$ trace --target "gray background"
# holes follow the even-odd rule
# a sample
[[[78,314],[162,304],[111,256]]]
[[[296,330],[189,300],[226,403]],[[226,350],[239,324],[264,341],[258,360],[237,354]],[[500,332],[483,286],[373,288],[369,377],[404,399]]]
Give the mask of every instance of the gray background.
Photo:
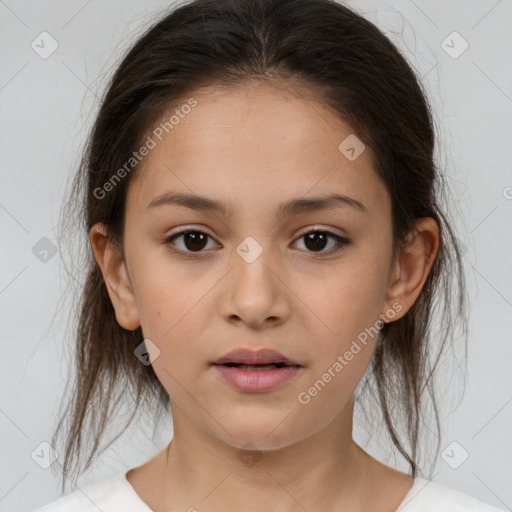
[[[107,76],[122,51],[169,2],[145,1],[5,1],[0,1],[0,105],[2,114],[0,122],[0,223],[2,238],[0,277],[1,374],[0,399],[0,510],[29,511],[58,497],[58,479],[50,469],[42,469],[31,456],[41,443],[50,441],[67,371],[63,356],[64,345],[70,345],[64,334],[68,303],[58,304],[64,284],[59,254],[41,252],[57,244],[55,230],[68,176],[74,169]],[[471,305],[467,383],[464,392],[444,408],[452,413],[444,420],[443,453],[430,477],[437,482],[454,487],[498,507],[512,509],[512,380],[510,366],[512,359],[511,321],[512,317],[512,174],[511,170],[512,90],[510,62],[512,1],[349,1],[379,27],[399,46],[417,70],[433,102],[440,138],[439,157],[454,193],[453,205],[459,212],[455,227],[466,249],[464,254]],[[112,476],[149,459],[172,437],[172,424],[153,442],[149,422],[127,432],[80,481],[79,486]],[[45,30],[59,43],[56,51],[44,60],[30,45]],[[447,54],[441,44],[455,30],[470,44],[467,50],[455,58]],[[459,390],[463,378],[449,366],[445,371],[447,386]],[[386,450],[374,445],[370,453],[395,466]],[[454,53],[461,50],[462,39],[447,39]],[[468,459],[455,469],[455,462],[468,453]],[[59,317],[49,328],[57,309]],[[395,462],[400,469],[407,470],[403,463]]]

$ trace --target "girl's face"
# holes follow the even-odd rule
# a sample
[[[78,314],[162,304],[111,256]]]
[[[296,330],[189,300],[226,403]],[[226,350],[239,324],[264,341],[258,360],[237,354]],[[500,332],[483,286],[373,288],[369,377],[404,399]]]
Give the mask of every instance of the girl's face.
[[[364,148],[348,127],[308,96],[302,98],[262,84],[228,89],[209,87],[192,95],[198,104],[184,109],[161,139],[150,133],[156,145],[142,161],[128,190],[124,234],[125,260],[113,258],[109,289],[120,325],[128,329],[142,328],[155,372],[170,396],[176,433],[182,424],[240,448],[249,443],[261,449],[279,449],[311,436],[351,425],[353,392],[365,372],[375,348],[382,316],[395,320],[402,316],[420,291],[401,301],[400,270],[392,262],[391,203],[387,192],[374,171],[370,149]],[[299,365],[286,380],[271,388],[239,389],[228,381],[213,363],[238,347],[250,350],[273,349]],[[189,197],[188,206],[171,201],[173,193]],[[326,200],[333,195],[346,196],[351,200]],[[205,235],[184,233],[200,229]],[[336,235],[349,241],[340,243]]]

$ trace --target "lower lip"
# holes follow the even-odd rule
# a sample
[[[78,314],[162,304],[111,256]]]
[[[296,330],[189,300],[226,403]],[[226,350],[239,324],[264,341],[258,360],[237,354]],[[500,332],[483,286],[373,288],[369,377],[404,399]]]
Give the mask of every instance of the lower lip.
[[[229,383],[240,391],[252,393],[261,393],[269,391],[275,388],[296,374],[300,370],[300,366],[288,366],[267,370],[245,370],[234,367],[230,367],[221,365],[213,365]]]

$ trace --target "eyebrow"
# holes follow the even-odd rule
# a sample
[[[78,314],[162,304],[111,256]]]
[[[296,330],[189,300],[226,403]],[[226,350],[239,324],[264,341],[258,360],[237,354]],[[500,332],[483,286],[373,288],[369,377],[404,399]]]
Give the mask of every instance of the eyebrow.
[[[338,207],[348,206],[357,210],[363,213],[368,213],[368,209],[364,204],[357,200],[348,196],[336,193],[333,193],[326,196],[309,198],[303,198],[293,199],[287,202],[280,204],[277,210],[278,217],[288,217],[304,213],[332,209]],[[194,194],[179,192],[167,192],[153,199],[148,205],[148,209],[164,205],[180,205],[194,210],[201,211],[215,212],[229,217],[232,213],[231,208],[223,202]]]

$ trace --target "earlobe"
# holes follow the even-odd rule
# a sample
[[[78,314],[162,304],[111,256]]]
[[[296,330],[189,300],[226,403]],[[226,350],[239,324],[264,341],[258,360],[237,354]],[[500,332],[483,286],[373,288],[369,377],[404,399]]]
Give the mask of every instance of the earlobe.
[[[97,223],[91,229],[89,235],[91,245],[95,259],[101,270],[107,289],[110,298],[116,313],[116,318],[119,324],[124,328],[128,330],[134,330],[140,326],[140,321],[136,304],[134,291],[127,270],[126,263],[124,260],[121,249],[107,239],[105,225],[101,223]]]
[[[406,245],[401,251],[395,262],[389,283],[385,306],[387,311],[393,304],[398,303],[402,306],[398,315],[394,316],[393,321],[403,316],[412,306],[420,294],[424,284],[435,260],[439,246],[439,226],[433,218],[419,218],[416,223],[416,229],[410,233]],[[381,314],[386,317],[385,311]]]

